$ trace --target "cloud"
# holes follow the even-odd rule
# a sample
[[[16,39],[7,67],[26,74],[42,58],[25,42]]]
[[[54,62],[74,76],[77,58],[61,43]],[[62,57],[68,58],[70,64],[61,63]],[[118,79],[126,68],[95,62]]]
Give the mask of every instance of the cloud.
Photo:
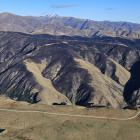
[[[58,4],[54,5],[51,5],[52,8],[59,8],[57,9],[65,8],[69,8],[76,7],[76,5],[72,4]]]
[[[113,11],[115,9],[111,8],[107,8],[104,10],[109,11]]]

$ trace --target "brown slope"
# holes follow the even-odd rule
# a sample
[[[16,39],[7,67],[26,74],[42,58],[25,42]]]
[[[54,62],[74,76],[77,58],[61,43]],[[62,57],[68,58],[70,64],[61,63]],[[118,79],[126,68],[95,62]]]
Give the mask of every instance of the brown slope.
[[[112,107],[117,108],[121,106],[122,106],[123,102],[122,91],[123,91],[123,87],[118,84],[110,78],[105,75],[102,74],[99,69],[92,64],[88,62],[81,59],[75,59],[75,60],[79,65],[82,68],[87,70],[90,75],[92,80],[90,84],[94,89],[95,90],[95,94],[93,99],[92,99],[95,104],[101,104],[107,106],[105,105],[110,104]]]
[[[112,59],[110,59],[112,63],[113,62],[115,64],[116,68],[115,73],[116,78],[117,77],[119,83],[124,86],[129,79],[130,77],[130,72],[129,72],[122,66]]]
[[[42,61],[42,63],[38,64],[30,60],[31,61],[27,60],[26,59],[25,63],[27,70],[31,72],[33,75],[36,81],[42,88],[39,94],[39,97],[42,103],[47,103],[45,104],[52,105],[53,103],[57,103],[61,104],[62,103],[71,104],[68,98],[56,90],[52,84],[51,80],[47,79],[48,78],[43,77],[42,72],[46,66],[46,60]]]

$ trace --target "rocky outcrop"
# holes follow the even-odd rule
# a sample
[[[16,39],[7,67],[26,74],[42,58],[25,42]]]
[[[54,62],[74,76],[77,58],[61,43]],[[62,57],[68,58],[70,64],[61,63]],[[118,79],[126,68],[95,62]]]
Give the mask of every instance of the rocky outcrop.
[[[110,38],[104,39],[104,37],[94,38],[75,37],[61,36],[39,35],[32,35],[20,33],[8,32],[0,32],[0,94],[9,97],[12,99],[20,101],[26,101],[31,103],[35,103],[40,102],[48,104],[70,104],[85,105],[91,103],[96,105],[109,106],[107,107],[119,108],[123,106],[127,100],[126,98],[127,92],[125,95],[125,102],[123,96],[123,88],[125,84],[128,80],[130,76],[129,71],[130,67],[139,59],[139,49],[136,49],[138,45],[138,41],[137,39],[133,45],[128,40],[126,43],[118,38]]]
[[[8,131],[5,129],[0,128],[0,135],[4,135],[7,134]]]

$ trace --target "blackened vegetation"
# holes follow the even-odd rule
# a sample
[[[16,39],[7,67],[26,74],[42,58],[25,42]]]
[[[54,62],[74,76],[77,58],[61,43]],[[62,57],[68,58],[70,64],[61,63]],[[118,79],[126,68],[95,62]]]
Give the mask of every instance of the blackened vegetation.
[[[84,69],[79,67],[76,63],[74,59],[76,58],[84,60],[89,62],[94,65],[104,74],[105,74],[119,84],[120,84],[115,74],[116,68],[114,64],[110,60],[110,58],[114,60],[120,64],[128,70],[139,59],[140,55],[139,49],[135,49],[135,45],[138,46],[139,42],[134,40],[133,43],[134,49],[131,45],[131,41],[126,41],[127,48],[125,45],[119,45],[120,44],[125,44],[125,40],[116,38],[106,37],[96,37],[92,38],[76,37],[61,36],[41,35],[30,35],[21,33],[7,32],[0,32],[0,94],[7,96],[15,100],[26,101],[31,103],[35,103],[39,101],[38,97],[41,87],[36,81],[32,73],[28,71],[24,63],[25,60],[30,59],[35,62],[41,62],[41,60],[46,60],[47,64],[45,68],[42,73],[43,77],[50,79],[55,89],[61,93],[68,97],[71,102],[78,105],[86,105],[90,104],[91,99],[95,97],[96,94],[93,87],[90,85],[91,81],[90,74]],[[127,103],[130,104],[133,97],[134,97],[132,92],[139,87],[139,79],[137,79],[137,86],[132,82],[126,85],[125,91],[130,88],[129,92],[124,92],[124,96]],[[139,69],[136,73],[132,71],[132,75],[131,80],[136,79]],[[99,95],[99,99],[106,100],[105,96]],[[132,90],[129,85],[134,86]],[[38,88],[38,92],[33,90]],[[136,94],[136,99],[140,97]],[[47,44],[53,44],[48,46]]]
[[[131,75],[130,79],[129,80],[126,84],[124,88],[124,95],[123,93],[124,97],[125,100],[129,106],[134,106],[132,107],[139,105],[140,105],[140,61],[137,61],[132,67],[130,71]]]

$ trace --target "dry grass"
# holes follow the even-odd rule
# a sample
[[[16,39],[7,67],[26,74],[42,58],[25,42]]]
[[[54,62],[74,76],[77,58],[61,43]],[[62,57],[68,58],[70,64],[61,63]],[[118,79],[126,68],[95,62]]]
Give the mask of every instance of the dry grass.
[[[128,80],[129,80],[130,76],[130,71],[129,73],[126,69],[116,62],[114,60],[110,59],[115,65],[116,66],[116,70],[115,75],[118,77],[120,84],[125,85]]]
[[[0,111],[0,127],[7,129],[7,134],[0,136],[0,140],[67,140],[105,140],[140,140],[140,119],[125,121],[116,121],[96,119],[86,118],[81,118],[62,116],[56,116],[44,114],[36,113],[20,113]],[[36,104],[32,105],[27,103],[21,102],[12,101],[4,98],[0,98],[0,108],[22,109],[23,110],[44,110],[49,112],[53,112],[73,114],[79,114],[90,115],[103,116],[123,118],[124,117],[126,118],[134,115],[137,111],[128,110],[106,109],[87,109],[83,107],[73,106],[50,106],[42,104]]]
[[[39,64],[32,61],[26,60],[25,63],[28,70],[29,71],[33,74],[35,78],[37,83],[42,87],[42,91],[40,93],[40,97],[41,101],[50,105],[55,102],[57,103],[66,102],[69,104],[70,104],[70,102],[68,98],[62,94],[57,91],[52,84],[51,80],[48,79],[42,76],[42,72],[46,66],[47,62],[46,61],[42,61],[42,63],[39,63]]]
[[[92,87],[93,85],[96,95],[96,97],[94,97],[93,102],[96,104],[97,101],[97,104],[100,99],[100,97],[104,96],[105,99],[110,103],[113,108],[118,108],[119,106],[119,104],[123,104],[123,99],[122,95],[123,87],[121,86],[109,77],[101,73],[101,71],[95,66],[87,61],[85,61],[81,59],[75,59],[75,60],[79,65],[81,67],[84,69],[86,69],[90,75],[92,79],[91,83],[90,84]]]

